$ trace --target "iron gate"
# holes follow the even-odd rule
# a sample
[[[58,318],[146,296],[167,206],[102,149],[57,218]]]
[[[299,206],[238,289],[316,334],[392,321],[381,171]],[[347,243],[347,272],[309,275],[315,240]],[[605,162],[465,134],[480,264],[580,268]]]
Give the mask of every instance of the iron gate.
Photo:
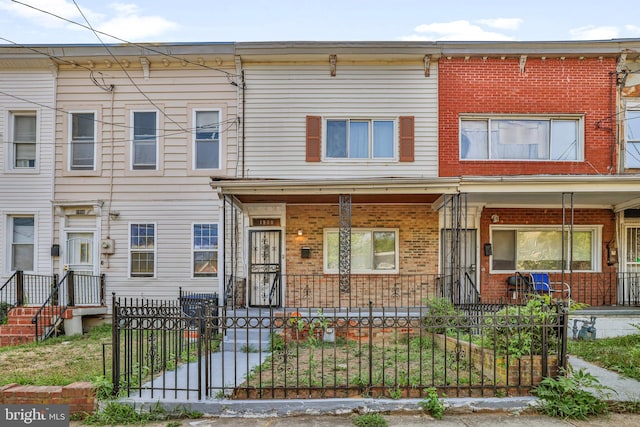
[[[249,305],[253,307],[279,307],[281,303],[281,230],[251,230],[249,234]]]

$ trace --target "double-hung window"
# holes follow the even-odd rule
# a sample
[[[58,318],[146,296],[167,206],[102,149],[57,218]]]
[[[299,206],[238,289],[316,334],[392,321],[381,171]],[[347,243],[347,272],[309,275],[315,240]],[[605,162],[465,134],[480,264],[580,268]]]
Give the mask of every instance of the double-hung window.
[[[398,229],[374,229],[354,228],[351,232],[351,270],[356,273],[398,273]],[[324,235],[324,268],[326,273],[337,273],[339,269],[339,229],[326,229]]]
[[[216,276],[217,272],[218,238],[218,233],[217,224],[202,223],[193,225],[193,275],[196,277]]]
[[[392,159],[395,155],[395,120],[347,119],[326,119],[326,146],[325,157],[329,159]]]
[[[34,240],[35,222],[33,216],[11,216],[9,219],[10,255],[11,253],[10,268],[13,272],[19,270],[26,271],[34,271]]]
[[[134,170],[141,169],[156,169],[157,161],[157,148],[158,144],[157,125],[157,112],[133,112],[133,129],[132,152],[132,167]]]
[[[551,227],[529,227],[499,228],[491,229],[492,247],[492,271],[558,271],[562,269],[580,271],[597,271],[600,267],[598,260],[600,259],[599,250],[600,236],[597,227],[576,227],[572,234],[564,230],[564,240],[561,228]]]
[[[16,112],[11,114],[12,122],[12,167],[16,169],[32,169],[36,167],[36,153],[37,131],[37,116],[35,112]]]
[[[583,159],[582,136],[582,122],[580,117],[575,116],[541,117],[462,117],[460,124],[460,159],[465,160],[515,160],[538,161],[577,161]]]
[[[626,120],[625,124],[626,134],[625,142],[626,146],[625,155],[625,168],[640,168],[640,108],[635,110],[627,110],[626,115]]]
[[[195,123],[196,125],[194,139],[194,161],[195,169],[220,169],[220,146],[219,121],[220,113],[217,111],[195,111]]]
[[[154,224],[139,223],[130,225],[130,271],[131,277],[153,277],[155,273],[156,243],[156,229]]]
[[[83,113],[71,113],[71,130],[70,153],[70,170],[93,170],[95,166],[95,113],[81,112]]]

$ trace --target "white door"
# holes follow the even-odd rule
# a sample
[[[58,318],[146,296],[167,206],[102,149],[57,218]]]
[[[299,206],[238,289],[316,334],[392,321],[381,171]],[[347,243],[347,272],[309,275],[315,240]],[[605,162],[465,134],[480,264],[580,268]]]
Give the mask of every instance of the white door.
[[[97,258],[95,240],[95,236],[93,232],[84,232],[68,232],[67,236],[65,256],[65,272],[72,270],[74,273],[74,299],[75,305],[100,305],[101,295],[100,284],[100,280],[97,276]],[[63,292],[66,293],[66,285]]]
[[[618,303],[637,304],[640,300],[640,226],[626,226],[625,239],[626,241],[624,257],[624,264],[620,263],[624,270],[622,280],[618,280]]]

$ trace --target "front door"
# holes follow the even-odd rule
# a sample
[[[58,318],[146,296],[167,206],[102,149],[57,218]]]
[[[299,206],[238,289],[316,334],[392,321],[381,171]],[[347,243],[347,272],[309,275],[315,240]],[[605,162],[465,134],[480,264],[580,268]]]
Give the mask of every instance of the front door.
[[[281,303],[281,230],[251,230],[249,234],[249,305],[255,307],[279,307]]]
[[[100,282],[97,276],[97,256],[95,250],[95,237],[93,232],[68,232],[67,236],[65,256],[65,270],[74,272],[74,301],[76,305],[100,305]]]
[[[618,295],[619,303],[636,303],[640,301],[640,279],[638,279],[640,272],[640,226],[636,225],[632,226],[627,226],[625,236],[626,244],[624,258],[624,264],[620,264],[624,270],[624,280],[618,280]]]

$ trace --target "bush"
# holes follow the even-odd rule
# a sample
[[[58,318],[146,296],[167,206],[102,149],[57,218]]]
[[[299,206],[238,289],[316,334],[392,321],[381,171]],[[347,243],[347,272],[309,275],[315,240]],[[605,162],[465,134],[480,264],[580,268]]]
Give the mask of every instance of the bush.
[[[438,334],[445,334],[449,332],[455,331],[459,314],[454,305],[448,300],[444,298],[433,298],[425,301],[425,304],[428,308],[428,313],[424,320],[424,324],[427,328],[427,332],[432,332]]]

